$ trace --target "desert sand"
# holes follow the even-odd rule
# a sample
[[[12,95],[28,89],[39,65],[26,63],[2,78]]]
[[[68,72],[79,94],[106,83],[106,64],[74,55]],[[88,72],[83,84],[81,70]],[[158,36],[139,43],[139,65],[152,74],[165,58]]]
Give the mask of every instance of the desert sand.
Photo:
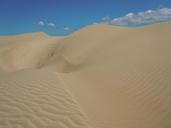
[[[171,22],[166,22],[137,28],[130,28],[100,24],[88,26],[67,36],[60,37],[50,36],[41,32],[25,34],[13,36],[1,36],[0,39],[0,128],[91,128],[171,128],[171,34]]]

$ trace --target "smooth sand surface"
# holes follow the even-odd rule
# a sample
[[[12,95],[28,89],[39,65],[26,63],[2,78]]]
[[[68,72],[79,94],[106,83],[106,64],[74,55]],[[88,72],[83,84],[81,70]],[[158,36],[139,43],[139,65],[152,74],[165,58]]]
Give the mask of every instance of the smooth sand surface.
[[[94,25],[88,26],[66,37],[52,37],[42,33],[35,33],[12,36],[6,36],[0,37],[0,128],[21,128],[57,128],[86,128],[90,127],[97,128],[170,128],[171,126],[171,45],[171,22],[166,23],[162,23],[139,28],[129,28],[106,25]]]

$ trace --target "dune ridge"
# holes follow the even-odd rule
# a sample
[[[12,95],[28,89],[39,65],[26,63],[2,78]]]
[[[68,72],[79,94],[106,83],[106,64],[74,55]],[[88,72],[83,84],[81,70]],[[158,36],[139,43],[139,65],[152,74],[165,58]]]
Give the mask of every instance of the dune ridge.
[[[142,28],[130,28],[106,25],[101,24],[88,26],[72,34],[65,37],[60,37],[50,36],[43,33],[33,33],[14,36],[6,36],[0,37],[0,96],[0,127],[22,127],[26,128],[35,127],[42,127],[81,128],[81,127],[106,128],[171,128],[171,110],[170,112],[171,104],[171,61],[170,56],[171,42],[171,23],[167,22],[154,25],[150,25]]]

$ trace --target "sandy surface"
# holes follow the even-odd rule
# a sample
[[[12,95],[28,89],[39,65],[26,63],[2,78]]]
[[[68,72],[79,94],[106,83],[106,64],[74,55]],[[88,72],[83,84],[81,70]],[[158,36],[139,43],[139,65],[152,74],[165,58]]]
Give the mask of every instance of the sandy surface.
[[[88,26],[66,37],[52,37],[42,33],[35,33],[12,36],[6,36],[0,37],[0,128],[21,128],[57,128],[89,128],[87,127],[99,128],[171,128],[171,57],[170,59],[171,52],[171,23],[168,22],[134,29],[128,28],[105,25],[96,25]]]

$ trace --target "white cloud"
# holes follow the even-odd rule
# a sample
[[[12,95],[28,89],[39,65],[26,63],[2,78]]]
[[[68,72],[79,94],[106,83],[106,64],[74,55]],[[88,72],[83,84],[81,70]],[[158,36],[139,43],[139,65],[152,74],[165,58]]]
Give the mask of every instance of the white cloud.
[[[106,16],[102,18],[102,21],[109,21],[110,19],[110,17],[108,16]]]
[[[57,24],[50,22],[46,22],[40,21],[35,23],[34,24],[34,25],[42,27],[45,27],[53,29],[60,29],[64,31],[69,31],[72,29],[66,26],[56,25]]]
[[[115,17],[114,19],[104,22],[103,18],[101,22],[104,23],[115,25],[128,26],[139,26],[143,25],[148,24],[159,22],[171,20],[171,8],[159,8],[161,9],[153,10],[149,10],[137,13],[137,14],[132,13],[128,13],[128,14],[122,17],[116,18]]]
[[[69,27],[65,27],[63,28],[65,31],[69,31],[71,29]]]
[[[36,23],[36,25],[41,26],[45,26],[45,23],[42,21],[38,21],[40,22]]]
[[[92,24],[96,25],[99,23],[95,22]]]
[[[56,28],[56,25],[53,23],[47,23],[47,26],[52,28]]]
[[[128,17],[133,17],[134,15],[134,13],[129,13],[125,16]]]
[[[53,23],[47,23],[43,21],[40,21],[33,24],[37,26],[43,27],[56,28],[56,25]]]
[[[147,13],[152,13],[154,11],[152,10],[147,10]]]
[[[111,18],[112,17],[106,16],[102,18],[101,21],[102,24],[108,24],[110,22]]]

